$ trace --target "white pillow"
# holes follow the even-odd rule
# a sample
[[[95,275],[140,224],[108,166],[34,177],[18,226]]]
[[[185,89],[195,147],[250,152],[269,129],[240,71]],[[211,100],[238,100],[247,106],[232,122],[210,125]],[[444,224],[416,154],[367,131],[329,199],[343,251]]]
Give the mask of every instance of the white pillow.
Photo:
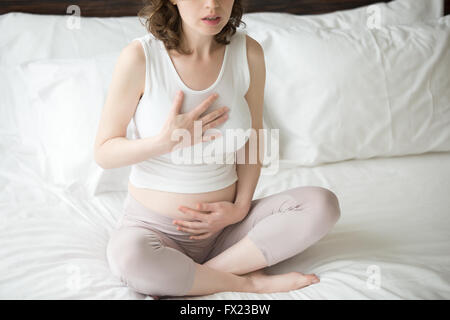
[[[47,15],[12,12],[0,16],[0,58],[0,64],[7,65],[15,65],[32,60],[41,59],[68,59],[89,58],[99,55],[119,51],[133,39],[146,34],[147,30],[140,23],[137,17],[116,17],[102,18],[81,16],[79,28],[73,26],[69,23],[73,17],[62,15]]]
[[[48,65],[54,59],[77,61],[79,65],[84,64],[78,60],[103,55],[107,56],[118,52],[133,39],[147,33],[146,29],[139,21],[138,17],[113,17],[109,18],[81,17],[80,28],[70,28],[70,20],[74,17],[61,15],[46,15],[12,12],[0,16],[0,68],[7,71],[0,73],[0,83],[9,84],[0,88],[2,94],[6,90],[7,95],[0,94],[2,115],[8,115],[0,120],[1,124],[0,132],[13,138],[17,136],[22,143],[19,151],[17,147],[10,148],[16,152],[26,152],[27,156],[34,156],[33,168],[38,167],[39,174],[44,174],[44,179],[48,176],[59,184],[65,186],[71,183],[79,184],[84,173],[88,179],[90,192],[94,194],[110,191],[127,191],[127,179],[130,169],[128,167],[106,170],[94,166],[95,175],[88,176],[93,171],[80,171],[80,179],[76,180],[75,168],[85,168],[86,160],[68,167],[63,162],[60,167],[57,161],[55,169],[48,168],[49,162],[55,163],[56,157],[47,159],[41,146],[44,142],[39,135],[35,136],[37,131],[33,125],[37,106],[43,104],[36,101],[32,103],[23,88],[26,84],[19,75],[19,65],[34,60],[47,60]],[[87,66],[79,67],[88,70],[85,79],[96,79],[97,83],[92,85],[103,90],[98,92],[91,102],[86,97],[76,97],[73,92],[93,92],[87,85],[83,85],[66,94],[74,99],[80,99],[88,105],[93,105],[106,95],[106,89],[111,79],[111,75],[115,62],[110,59],[110,64],[102,69],[107,69],[99,79],[97,75],[90,74],[94,71]],[[101,111],[102,104],[91,109],[89,113],[80,115],[89,123],[97,125],[92,117]],[[71,74],[73,79],[84,79],[72,74],[74,70],[66,65],[60,63],[60,69]],[[54,101],[58,92],[53,95],[48,95],[49,101]],[[32,74],[37,75],[37,70],[33,68]],[[62,86],[70,86],[66,80]],[[87,137],[83,137],[84,144],[88,141]],[[35,79],[39,86],[40,79]],[[48,82],[51,87],[56,84]],[[6,88],[12,86],[14,90]],[[36,139],[41,141],[36,144]]]
[[[89,59],[46,59],[27,62],[19,65],[31,103],[28,116],[19,120],[24,145],[37,146],[36,153],[45,160],[40,173],[50,182],[64,188],[79,186],[86,187],[91,195],[109,191],[122,191],[127,185],[127,179],[130,170],[130,166],[109,170],[105,170],[98,166],[94,159],[93,148],[102,108],[104,103],[109,82],[104,80],[111,78],[113,68],[119,53],[112,53]],[[127,136],[130,137],[132,132],[129,125]]]
[[[365,159],[377,156],[396,156],[450,150],[450,15],[436,20],[408,25],[386,26],[379,29],[333,29],[325,28],[314,30],[294,26],[289,29],[277,30],[268,29],[247,31],[263,46],[266,64],[265,115],[270,121],[270,128],[279,129],[280,164],[315,165],[352,159]]]
[[[17,128],[18,124],[17,119],[19,115],[17,106],[20,104],[25,105],[27,99],[23,99],[27,96],[23,94],[23,83],[18,73],[18,68],[15,66],[0,65],[0,135],[2,138],[6,136],[19,136]]]
[[[119,51],[134,38],[144,35],[148,32],[137,17],[111,17],[107,18],[87,17],[81,16],[79,27],[71,23],[73,16],[69,15],[46,15],[13,12],[0,15],[0,59],[0,64],[14,65],[34,59],[73,58],[87,58],[104,53]],[[285,13],[273,13],[265,12],[247,13],[243,15],[243,19],[253,30],[256,26],[265,29],[274,27],[283,28],[292,24],[315,28],[319,27],[352,28],[357,26],[366,25],[367,18],[373,15],[371,5],[358,8],[317,15],[296,15]],[[440,17],[443,13],[443,0],[396,0],[386,3],[380,3],[376,5],[380,10],[380,20],[382,24],[400,24]]]
[[[372,28],[378,26],[382,26],[398,24],[409,24],[414,22],[431,20],[443,16],[444,10],[444,0],[394,0],[386,3],[382,2],[347,10],[341,10],[325,14],[307,15],[298,15],[287,13],[265,12],[248,13],[244,15],[243,20],[251,30],[258,29],[262,30],[276,28],[288,28],[293,25],[297,27],[310,28],[314,29],[321,28],[338,28],[342,29],[359,28]]]

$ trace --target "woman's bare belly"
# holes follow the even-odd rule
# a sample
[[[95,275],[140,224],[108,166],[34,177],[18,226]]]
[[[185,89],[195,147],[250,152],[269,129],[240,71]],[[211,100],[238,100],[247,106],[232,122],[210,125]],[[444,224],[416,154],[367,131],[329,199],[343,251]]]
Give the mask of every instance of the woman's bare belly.
[[[206,202],[212,202],[225,201],[234,202],[236,190],[236,182],[229,186],[223,189],[204,193],[175,193],[142,188],[138,188],[132,185],[131,182],[128,182],[128,191],[133,197],[135,199],[147,208],[160,214],[168,216],[174,219],[191,220],[187,218],[185,214],[181,213],[178,209],[179,206],[190,207],[188,208],[196,209],[197,203]]]

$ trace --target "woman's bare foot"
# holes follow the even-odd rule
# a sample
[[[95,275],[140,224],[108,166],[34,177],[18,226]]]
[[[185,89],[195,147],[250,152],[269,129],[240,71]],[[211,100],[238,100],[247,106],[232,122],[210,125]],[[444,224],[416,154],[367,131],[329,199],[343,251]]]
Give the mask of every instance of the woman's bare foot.
[[[314,274],[304,274],[300,272],[291,272],[283,274],[277,275],[267,275],[263,269],[260,269],[255,271],[248,273],[242,276],[248,277],[253,282],[255,293],[265,293],[286,292],[302,288],[312,284],[320,282],[320,279]]]

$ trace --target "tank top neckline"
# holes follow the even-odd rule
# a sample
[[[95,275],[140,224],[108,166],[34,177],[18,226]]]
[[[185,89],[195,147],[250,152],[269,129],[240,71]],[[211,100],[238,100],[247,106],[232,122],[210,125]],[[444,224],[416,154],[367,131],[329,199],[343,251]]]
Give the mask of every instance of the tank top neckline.
[[[169,54],[164,45],[163,41],[159,40],[160,45],[162,49],[164,55],[175,77],[184,90],[190,93],[195,94],[201,94],[209,91],[216,87],[217,85],[220,81],[223,76],[228,58],[228,53],[231,42],[227,45],[225,45],[225,51],[220,71],[218,76],[214,83],[209,87],[203,90],[195,90],[190,88],[183,82],[176,69],[171,59]]]

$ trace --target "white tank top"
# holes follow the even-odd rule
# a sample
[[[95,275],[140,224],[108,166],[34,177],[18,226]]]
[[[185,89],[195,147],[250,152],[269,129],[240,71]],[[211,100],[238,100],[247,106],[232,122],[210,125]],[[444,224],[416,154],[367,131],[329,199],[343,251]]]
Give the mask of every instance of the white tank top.
[[[230,39],[230,44],[226,45],[225,54],[219,75],[215,82],[208,88],[204,90],[193,90],[186,86],[179,76],[162,41],[150,34],[134,39],[140,41],[144,49],[146,60],[146,76],[144,93],[140,100],[132,119],[133,133],[133,139],[145,138],[159,134],[171,108],[177,91],[182,90],[184,94],[183,104],[180,113],[186,113],[193,109],[213,93],[218,93],[219,97],[214,102],[200,117],[212,111],[225,106],[229,107],[228,118],[225,122],[211,130],[205,131],[206,136],[221,131],[221,136],[212,141],[203,142],[158,156],[149,158],[144,161],[132,165],[129,179],[132,184],[139,188],[146,188],[163,191],[183,193],[200,193],[218,190],[225,188],[238,180],[236,169],[236,151],[245,145],[250,135],[252,124],[250,111],[245,96],[249,88],[250,80],[246,49],[246,37],[243,31],[238,30]]]

